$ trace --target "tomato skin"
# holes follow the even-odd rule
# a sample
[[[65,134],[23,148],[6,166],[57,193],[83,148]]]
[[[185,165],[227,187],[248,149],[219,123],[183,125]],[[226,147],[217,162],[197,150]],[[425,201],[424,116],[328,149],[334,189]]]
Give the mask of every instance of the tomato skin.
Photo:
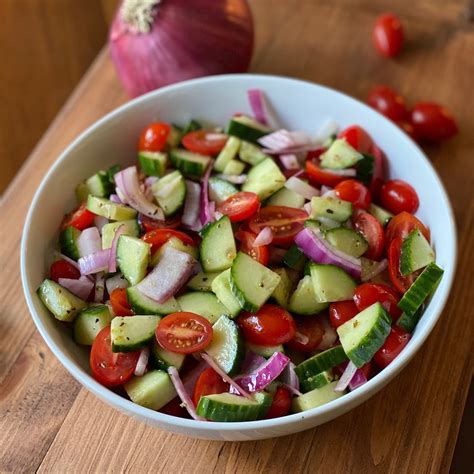
[[[188,132],[182,139],[182,143],[185,148],[193,152],[198,153],[205,155],[216,155],[222,150],[225,145],[227,141],[227,136],[223,135],[223,138],[219,140],[207,140],[206,136],[209,132],[202,130]]]
[[[275,418],[285,416],[289,413],[291,406],[292,397],[288,389],[282,386],[279,386],[276,391],[273,397],[272,404],[270,408],[265,417],[267,419]]]
[[[394,214],[398,214],[402,212],[415,213],[419,206],[419,198],[414,188],[409,184],[402,180],[389,180],[381,188],[380,198],[382,206]]]
[[[416,142],[419,141],[419,138],[412,123],[411,122],[406,120],[402,120],[402,121],[395,122],[410,138]]]
[[[347,301],[334,302],[329,305],[329,318],[331,326],[336,329],[343,324],[351,319],[358,314],[359,311],[355,305],[354,301],[351,300]]]
[[[110,388],[118,386],[123,384],[130,380],[133,375],[140,353],[139,351],[124,353],[113,353],[112,350],[110,332],[110,326],[107,326],[99,332],[93,342],[90,354],[90,368],[95,379],[105,386]]]
[[[162,151],[166,144],[167,139],[171,129],[170,125],[166,123],[151,123],[143,130],[140,136],[138,146],[138,151],[154,151],[152,152]]]
[[[402,238],[398,237],[392,240],[389,246],[388,253],[388,262],[389,276],[391,281],[393,285],[401,294],[405,293],[414,281],[416,277],[413,274],[405,276],[402,276],[400,272],[400,259],[402,243]]]
[[[288,347],[295,351],[304,352],[310,352],[316,349],[322,341],[325,331],[324,326],[321,320],[318,316],[307,316],[296,321],[296,330],[295,337],[287,343]],[[308,339],[307,342],[303,342],[297,337],[301,335]]]
[[[374,44],[379,53],[386,57],[394,57],[398,55],[402,48],[404,40],[403,28],[399,19],[396,15],[388,13],[382,15],[377,18],[372,35]]]
[[[296,325],[295,321],[289,312],[277,305],[271,304],[264,304],[255,314],[244,312],[238,317],[237,322],[247,340],[255,344],[267,346],[272,346],[286,343],[295,337]]]
[[[384,229],[374,216],[366,212],[359,212],[354,222],[354,228],[364,237],[368,244],[368,250],[364,253],[365,257],[374,260],[379,259],[383,252],[385,243],[385,236]]]
[[[184,418],[190,418],[189,414],[185,408],[181,406],[182,401],[178,396],[171,401],[159,410],[161,412],[173,416]]]
[[[353,125],[340,132],[338,135],[338,138],[346,140],[348,144],[361,153],[368,153],[370,150],[373,143],[372,139],[366,131],[361,127],[357,125]]]
[[[255,247],[254,243],[256,235],[251,232],[239,229],[235,236],[241,243],[238,250],[242,251],[263,265],[267,266],[269,262],[269,251],[268,246],[261,246]]]
[[[373,144],[370,153],[374,158],[374,163],[372,179],[369,187],[371,192],[372,199],[377,199],[379,195],[382,186],[385,180],[385,157],[383,152],[377,145]]]
[[[449,111],[444,107],[435,103],[417,103],[411,113],[411,119],[415,132],[419,139],[431,142],[436,142],[450,139],[458,133],[458,126],[456,121]]]
[[[400,353],[408,343],[412,335],[403,329],[397,326],[392,326],[391,331],[381,348],[376,352],[373,359],[377,366],[382,369],[388,366]]]
[[[161,347],[172,352],[184,354],[188,354],[202,350],[211,342],[213,331],[212,327],[208,320],[197,314],[190,312],[176,312],[168,315],[161,319],[156,329],[156,340]]]
[[[228,216],[232,222],[239,222],[247,219],[258,211],[260,204],[257,194],[250,192],[239,192],[227,198],[228,199],[218,206],[216,210],[221,213]]]
[[[392,88],[382,85],[373,87],[368,95],[368,104],[376,110],[388,118],[396,122],[408,120],[409,116],[408,110],[404,98]]]
[[[178,228],[181,224],[181,219],[179,216],[175,216],[168,218],[164,221],[160,221],[152,219],[145,215],[140,215],[141,219],[141,223],[146,233],[156,229],[174,229]]]
[[[220,375],[211,368],[209,367],[204,370],[199,376],[196,382],[193,395],[193,401],[195,406],[197,406],[201,397],[207,395],[223,393],[229,391],[230,385],[224,381]]]
[[[400,298],[394,290],[388,286],[382,284],[364,283],[356,288],[353,298],[359,312],[377,302],[380,302],[384,308],[390,315],[393,321],[396,321],[403,312],[396,306]]]
[[[170,238],[175,237],[182,241],[184,244],[194,246],[195,244],[193,239],[189,236],[183,232],[172,229],[155,229],[143,235],[141,238],[144,242],[151,244],[151,252],[153,253],[157,251],[163,244],[167,242]]]
[[[61,229],[63,230],[70,226],[75,228],[79,230],[83,230],[86,228],[91,227],[94,223],[94,219],[95,215],[86,208],[86,204],[83,203],[75,210],[67,214],[64,218],[61,225]]]
[[[50,275],[51,279],[58,283],[60,278],[79,279],[81,275],[79,270],[70,263],[65,260],[58,260],[51,265],[50,270]]]
[[[359,181],[354,179],[347,179],[337,184],[335,188],[334,188],[337,196],[343,200],[352,202],[353,206],[359,209],[369,209],[371,202],[371,194],[368,188],[363,184]]]
[[[317,163],[311,160],[306,160],[306,172],[310,181],[315,184],[328,186],[333,187],[345,179],[344,176],[337,175],[325,170],[321,169]]]
[[[401,213],[393,217],[388,224],[386,230],[386,244],[389,245],[393,239],[398,238],[404,239],[413,229],[419,229],[428,241],[430,241],[430,231],[420,220],[413,215],[407,212],[401,212]]]
[[[115,288],[110,295],[110,302],[112,306],[115,316],[133,316],[134,314],[128,302],[127,293],[125,288]]]

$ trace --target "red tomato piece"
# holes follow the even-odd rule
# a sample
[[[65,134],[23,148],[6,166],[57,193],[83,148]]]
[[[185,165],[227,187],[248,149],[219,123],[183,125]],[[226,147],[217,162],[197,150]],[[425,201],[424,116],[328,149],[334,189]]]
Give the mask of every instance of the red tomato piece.
[[[139,139],[138,148],[139,151],[150,151],[155,152],[162,151],[166,144],[171,128],[169,124],[165,123],[152,123],[145,128],[142,132]]]
[[[386,242],[388,246],[392,240],[396,238],[401,238],[402,241],[413,230],[418,228],[428,241],[430,241],[430,231],[420,220],[413,215],[407,212],[401,212],[401,213],[393,217],[388,224],[386,230]]]
[[[458,126],[456,121],[449,111],[444,107],[435,103],[417,103],[411,113],[411,119],[415,132],[419,139],[434,142],[447,140],[455,136],[458,132]]]
[[[381,187],[385,180],[385,157],[383,152],[377,145],[373,144],[370,153],[374,158],[374,162],[372,179],[370,185],[371,196],[374,200],[378,198],[380,191]]]
[[[374,44],[379,53],[387,57],[394,57],[398,55],[403,47],[404,37],[402,25],[398,17],[393,14],[388,13],[382,15],[377,18],[372,35]]]
[[[316,349],[322,341],[325,331],[321,318],[317,316],[307,316],[296,321],[296,330],[295,337],[287,343],[288,347],[296,351],[303,352],[310,352]]]
[[[115,315],[120,316],[133,316],[134,312],[132,310],[127,297],[127,293],[125,288],[115,288],[110,295],[110,302],[114,311]]]
[[[271,227],[273,235],[273,244],[287,244],[292,242],[295,236],[304,226],[304,221],[308,219],[308,215],[304,210],[282,206],[268,206],[261,209],[258,213],[253,216],[249,222],[249,229],[257,235],[264,227]]]
[[[384,229],[374,216],[366,212],[359,212],[353,224],[355,229],[364,237],[368,244],[368,249],[364,254],[368,259],[376,260],[380,258],[384,249],[385,239]]]
[[[182,138],[182,143],[185,148],[193,152],[198,153],[205,155],[216,155],[222,150],[226,143],[228,138],[226,135],[222,134],[222,138],[218,139],[208,139],[207,135],[211,133],[203,130],[199,130],[190,132]],[[215,132],[211,135],[217,135]]]
[[[105,386],[111,388],[124,384],[132,377],[141,351],[125,353],[113,353],[112,349],[110,333],[110,326],[107,326],[99,332],[93,342],[90,355],[90,368],[95,379]]]
[[[337,196],[341,199],[347,201],[352,202],[353,206],[359,209],[368,209],[371,203],[371,195],[369,189],[363,184],[359,181],[354,179],[347,179],[337,184],[335,188],[334,188]]]
[[[406,276],[402,276],[400,272],[400,259],[402,243],[402,238],[398,237],[392,240],[389,246],[388,253],[388,258],[389,262],[388,266],[390,279],[394,287],[401,293],[405,293],[414,281],[416,277],[414,273]]]
[[[182,403],[181,398],[177,397],[160,409],[159,411],[168,415],[184,418],[190,418],[190,417],[186,409],[181,405]]]
[[[408,343],[412,335],[401,328],[396,326],[392,326],[391,331],[381,348],[376,352],[373,359],[379,368],[385,368],[397,357]]]
[[[238,192],[230,197],[217,207],[217,211],[228,216],[232,222],[239,222],[247,219],[258,211],[260,204],[257,194],[250,192]]]
[[[50,270],[50,276],[53,281],[58,282],[60,278],[75,279],[79,279],[81,275],[79,270],[74,266],[70,263],[65,260],[58,260],[51,265]]]
[[[291,406],[292,397],[288,389],[282,386],[279,386],[276,391],[273,397],[272,404],[270,408],[265,417],[267,419],[275,418],[285,416],[289,413]]]
[[[286,343],[294,338],[296,330],[296,324],[291,314],[281,307],[273,304],[265,304],[254,314],[246,312],[242,312],[237,321],[245,337],[249,342],[260,345],[269,346],[273,346]]]
[[[402,312],[397,306],[398,301],[400,299],[398,295],[393,289],[386,285],[369,283],[364,283],[356,288],[353,299],[358,310],[361,311],[375,303],[380,302],[384,308],[390,315],[395,322],[400,316]]]
[[[169,351],[178,353],[187,354],[199,351],[205,348],[211,341],[213,332],[212,327],[208,320],[197,314],[190,312],[176,312],[168,315],[161,319],[156,329],[156,339],[160,346]]]
[[[256,236],[255,234],[239,229],[240,230],[236,233],[236,237],[241,243],[239,247],[239,250],[244,252],[263,265],[267,266],[269,262],[269,253],[268,246],[261,246],[255,247],[254,243]]]
[[[335,330],[340,326],[348,321],[357,315],[359,311],[353,301],[349,300],[350,301],[343,301],[331,303],[329,307],[329,316],[331,325]]]
[[[409,184],[402,180],[389,180],[381,188],[380,198],[382,206],[394,214],[398,214],[402,212],[415,213],[419,206],[419,198],[414,188]]]
[[[168,218],[164,221],[155,220],[145,215],[141,215],[141,223],[146,233],[156,229],[174,229],[178,228],[181,224],[181,219],[179,216],[175,216]]]
[[[314,184],[327,186],[332,187],[336,186],[337,184],[346,179],[346,177],[334,174],[329,171],[324,170],[319,167],[319,164],[311,160],[306,160],[306,172],[309,178]]]
[[[366,131],[361,127],[357,125],[354,125],[347,128],[339,133],[338,138],[342,139],[343,138],[355,149],[361,153],[368,153],[370,150],[373,143],[372,139]]]
[[[368,104],[376,110],[388,118],[396,122],[408,120],[409,116],[407,107],[404,98],[397,92],[388,86],[380,85],[371,89],[368,96]]]
[[[410,121],[399,121],[395,123],[413,140],[418,142],[419,138],[416,133],[415,129],[413,125]]]
[[[182,241],[185,244],[189,245],[194,246],[194,240],[189,236],[183,232],[172,229],[155,229],[143,235],[141,238],[143,241],[152,245],[151,250],[152,253],[156,252],[163,244],[167,242],[170,238],[175,237]]]
[[[220,375],[211,368],[206,368],[199,376],[196,382],[194,390],[193,399],[194,405],[197,406],[201,397],[207,395],[224,393],[229,391],[230,385],[222,379]]]
[[[94,219],[95,215],[86,208],[86,204],[81,204],[78,208],[65,216],[62,222],[61,227],[63,230],[70,226],[74,227],[80,230],[90,227],[94,224]]]

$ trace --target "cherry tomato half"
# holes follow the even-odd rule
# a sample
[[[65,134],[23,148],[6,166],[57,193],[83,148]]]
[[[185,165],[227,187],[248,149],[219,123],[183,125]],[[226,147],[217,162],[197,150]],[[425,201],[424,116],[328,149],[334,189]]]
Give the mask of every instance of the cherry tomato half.
[[[440,105],[435,103],[417,103],[411,113],[411,120],[416,134],[419,139],[434,142],[446,140],[455,136],[458,132],[457,122],[448,110]]]
[[[414,188],[409,184],[402,180],[389,180],[381,188],[380,198],[382,206],[394,214],[398,214],[402,212],[415,213],[419,206],[419,198]]]
[[[403,46],[404,36],[401,22],[397,16],[393,14],[387,13],[378,17],[373,30],[372,36],[374,44],[379,53],[387,57],[394,57],[399,54]]]
[[[113,353],[112,349],[110,333],[110,326],[107,326],[98,333],[93,342],[90,355],[90,368],[95,379],[105,386],[110,388],[118,386],[123,384],[130,380],[133,375],[140,353],[139,351],[124,353]]]
[[[217,155],[222,150],[226,143],[228,138],[226,135],[207,132],[203,130],[189,132],[182,139],[182,143],[185,148],[193,152],[205,155]],[[212,139],[208,139],[207,135],[213,135],[215,136],[222,135],[222,138]]]
[[[370,90],[368,97],[367,103],[376,110],[388,118],[396,122],[408,120],[409,116],[406,104],[404,98],[392,88],[383,85],[379,85]]]
[[[139,151],[151,151],[155,152],[162,151],[166,144],[171,128],[169,124],[165,123],[152,123],[145,128],[142,132],[139,139],[138,148]]]
[[[347,201],[352,202],[353,206],[359,209],[368,209],[371,203],[371,195],[369,189],[363,184],[359,181],[354,179],[347,179],[337,184],[334,189],[336,194],[340,199]]]
[[[374,216],[366,212],[359,212],[354,222],[354,228],[364,237],[368,244],[368,250],[364,253],[365,257],[374,260],[379,259],[384,249],[385,239],[384,229]]]
[[[219,374],[209,367],[204,370],[199,376],[194,387],[193,401],[196,407],[197,406],[201,397],[206,395],[217,394],[228,392],[230,387],[228,383],[225,382]]]
[[[400,272],[400,259],[402,243],[402,239],[398,237],[392,240],[389,246],[388,253],[388,259],[389,263],[388,266],[390,279],[394,287],[401,293],[405,293],[414,281],[416,277],[412,274],[406,276],[402,276]]]
[[[258,213],[253,216],[249,222],[250,230],[257,234],[265,227],[271,227],[273,234],[273,239],[272,243],[277,244],[287,244],[292,242],[295,235],[304,227],[304,221],[308,219],[308,215],[304,210],[282,206],[268,206],[261,209]]]
[[[329,309],[329,316],[331,325],[335,330],[340,326],[348,321],[358,314],[359,311],[354,303],[351,299],[350,301],[346,301],[334,302],[330,304]]]
[[[316,162],[311,160],[306,160],[306,172],[310,181],[316,184],[321,185],[332,187],[336,186],[337,184],[346,179],[344,176],[338,175],[322,169],[319,166]]]
[[[125,288],[115,288],[110,295],[110,302],[115,315],[118,316],[133,316],[134,312],[132,310],[127,297],[127,292]]]
[[[385,156],[383,152],[377,145],[373,144],[370,153],[374,158],[374,162],[373,169],[372,179],[369,187],[371,192],[372,199],[376,200],[379,195],[381,187],[385,180]]]
[[[175,216],[168,218],[164,221],[156,220],[149,217],[145,215],[141,215],[141,223],[146,232],[149,232],[155,229],[174,229],[178,228],[181,224],[181,220],[180,216]]]
[[[193,239],[189,236],[183,232],[172,229],[164,229],[155,229],[143,235],[141,238],[143,241],[152,245],[151,250],[152,254],[156,251],[165,243],[172,237],[175,237],[182,241],[184,244],[194,246],[195,244]]]
[[[286,343],[294,338],[296,330],[296,324],[291,314],[281,307],[273,304],[265,304],[254,314],[246,312],[242,312],[237,321],[245,337],[249,342],[260,345],[268,346],[272,346]]]
[[[273,397],[272,404],[270,408],[265,417],[267,419],[280,417],[285,416],[289,413],[291,406],[292,397],[288,389],[282,386],[279,386],[276,391]]]
[[[368,153],[370,150],[373,143],[372,139],[366,131],[361,127],[357,125],[354,125],[347,128],[339,133],[338,138],[342,139],[343,138],[355,149],[361,153]]]
[[[250,192],[238,192],[230,197],[217,207],[217,211],[228,216],[232,222],[239,222],[247,219],[257,212],[260,204],[257,194]]]
[[[380,302],[384,308],[390,315],[395,322],[400,316],[402,312],[397,306],[397,304],[400,298],[394,290],[388,286],[382,284],[364,283],[356,288],[353,298],[358,310],[361,311],[375,303]]]
[[[79,270],[74,266],[70,263],[65,260],[58,260],[51,265],[50,270],[50,276],[53,281],[58,282],[60,278],[75,279],[79,279],[81,275]]]
[[[61,227],[63,230],[70,226],[74,227],[79,230],[82,230],[86,228],[91,227],[94,223],[94,219],[95,215],[86,208],[86,204],[81,204],[78,208],[65,216],[62,222]]]
[[[323,338],[325,332],[324,325],[319,316],[307,316],[306,317],[300,318],[296,321],[296,330],[295,337],[287,343],[288,347],[296,351],[303,352],[310,352],[318,348]]]
[[[261,246],[255,247],[254,243],[256,235],[251,232],[244,231],[239,229],[240,230],[236,233],[236,237],[241,243],[239,249],[263,265],[268,265],[269,261],[269,253],[268,246]]]
[[[210,342],[212,338],[213,330],[211,325],[207,319],[197,314],[190,312],[176,312],[168,315],[161,319],[156,329],[156,339],[160,346],[169,351],[178,353],[187,354],[199,351],[205,348]]]
[[[417,229],[423,234],[428,241],[430,241],[430,231],[420,220],[413,215],[407,212],[401,212],[401,213],[393,217],[389,222],[386,229],[386,242],[387,247],[393,239],[398,238],[404,239],[412,230]]]
[[[379,368],[385,368],[399,355],[402,350],[408,343],[411,337],[411,335],[403,329],[397,326],[392,326],[391,331],[381,348],[376,352],[373,359]]]

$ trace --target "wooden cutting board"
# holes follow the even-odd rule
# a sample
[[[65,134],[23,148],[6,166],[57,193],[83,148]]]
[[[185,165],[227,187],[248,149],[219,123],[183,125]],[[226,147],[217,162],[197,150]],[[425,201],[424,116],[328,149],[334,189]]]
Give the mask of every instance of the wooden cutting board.
[[[398,60],[385,60],[374,53],[370,38],[371,26],[382,7],[370,0],[329,2],[306,0],[252,0],[257,27],[256,48],[251,71],[300,77],[334,87],[364,100],[371,85],[384,82],[398,88],[410,102],[432,99],[448,105],[459,120],[461,134],[449,143],[425,149],[444,182],[453,203],[459,231],[458,274],[448,304],[436,328],[412,362],[389,386],[354,411],[318,428],[284,438],[255,442],[228,443],[203,441],[162,432],[119,414],[82,389],[64,370],[36,332],[25,305],[19,275],[19,247],[23,223],[31,198],[43,175],[66,145],[91,123],[126,100],[105,50],[101,53],[2,199],[0,246],[1,265],[0,374],[0,471],[43,472],[265,472],[397,472],[448,472],[472,373],[472,355],[474,294],[470,288],[474,261],[474,227],[473,104],[471,90],[474,73],[474,27],[469,21],[468,1],[455,0],[444,2],[398,0],[389,6],[403,17],[408,38],[406,50]]]

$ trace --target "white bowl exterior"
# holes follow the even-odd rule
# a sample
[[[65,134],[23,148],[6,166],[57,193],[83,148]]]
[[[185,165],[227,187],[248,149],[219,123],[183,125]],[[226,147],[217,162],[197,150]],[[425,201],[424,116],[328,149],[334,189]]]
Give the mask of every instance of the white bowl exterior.
[[[363,402],[389,382],[407,363],[425,340],[440,315],[449,293],[456,264],[456,237],[454,220],[448,197],[437,175],[428,160],[419,148],[393,124],[365,105],[347,96],[330,89],[307,82],[281,77],[248,74],[217,76],[189,81],[158,90],[130,102],[112,112],[92,126],[71,144],[54,164],[37,191],[26,219],[22,243],[21,262],[22,279],[27,302],[36,326],[53,352],[72,375],[88,389],[110,405],[129,415],[154,426],[174,432],[208,439],[237,440],[260,439],[290,434],[316,426],[344,413]],[[328,118],[336,120],[343,128],[354,123],[364,127],[387,155],[390,177],[402,178],[416,187],[420,200],[420,208],[417,214],[430,228],[437,255],[437,262],[446,272],[406,348],[391,365],[359,389],[316,409],[278,419],[239,423],[221,423],[201,422],[173,417],[149,410],[132,403],[100,385],[89,375],[87,350],[76,345],[68,332],[55,321],[37,298],[35,292],[47,272],[57,234],[57,227],[63,215],[75,204],[74,189],[79,181],[115,163],[126,165],[135,164],[137,136],[150,121],[159,120],[183,124],[193,117],[219,125],[225,124],[234,112],[251,113],[246,98],[247,88],[262,88],[285,127],[315,133]]]

